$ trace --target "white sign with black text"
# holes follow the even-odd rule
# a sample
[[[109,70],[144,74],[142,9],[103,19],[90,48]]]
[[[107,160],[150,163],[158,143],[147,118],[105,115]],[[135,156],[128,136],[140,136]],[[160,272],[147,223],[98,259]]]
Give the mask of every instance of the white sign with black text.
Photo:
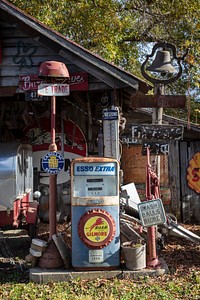
[[[40,84],[38,87],[38,95],[41,96],[68,96],[70,94],[69,85],[70,84],[52,84],[48,83],[50,84]]]
[[[146,227],[154,226],[155,225],[164,224],[166,221],[166,217],[163,205],[161,199],[153,199],[155,200],[150,200],[139,203],[138,206],[139,215],[143,226]]]

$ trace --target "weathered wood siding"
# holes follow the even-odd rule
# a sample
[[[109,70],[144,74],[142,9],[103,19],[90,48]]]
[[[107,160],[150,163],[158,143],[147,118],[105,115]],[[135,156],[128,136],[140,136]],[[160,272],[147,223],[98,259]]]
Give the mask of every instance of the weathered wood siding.
[[[12,86],[13,87],[18,87],[19,83],[19,75],[27,75],[38,74],[38,67],[41,62],[51,60],[55,61],[59,61],[65,63],[68,69],[70,74],[81,72],[86,72],[88,71],[82,69],[74,63],[67,59],[67,53],[63,56],[55,52],[51,48],[51,43],[49,39],[45,45],[39,42],[37,37],[32,38],[27,34],[17,29],[2,21],[0,21],[0,35],[2,56],[2,60],[0,64],[0,87]],[[88,72],[89,77],[89,90],[92,91],[110,89],[105,83],[101,82],[98,78],[93,76]]]
[[[121,161],[122,163],[123,174],[124,184],[127,184],[133,182],[136,186],[138,193],[140,197],[141,201],[146,200],[146,194],[145,190],[146,182],[146,174],[147,156],[142,154],[142,145],[132,145],[128,147],[125,145],[123,145],[123,149]],[[168,156],[164,155],[160,157],[160,184],[161,188],[160,191],[160,195],[164,205],[168,205],[170,201],[171,197],[170,196],[170,192],[168,182]],[[157,157],[154,155],[150,155],[150,162],[153,169],[156,169],[156,163]]]
[[[171,194],[171,202],[170,209],[173,214],[180,220],[181,218],[181,212],[180,193],[180,171],[179,152],[179,143],[180,142],[176,141],[174,142],[170,142],[169,149],[169,183]]]
[[[196,153],[200,151],[200,142],[180,142],[180,155],[181,169],[180,167],[181,175],[181,194],[182,214],[182,218],[183,222],[191,222],[200,223],[200,195],[188,186],[187,177],[186,179],[187,173],[187,169],[189,166],[189,162]]]
[[[169,169],[169,173],[170,185],[172,196],[171,207],[172,211],[176,214],[179,219],[185,223],[200,223],[200,195],[188,186],[187,177],[187,169],[189,166],[189,162],[192,158],[194,154],[200,151],[200,142],[187,142],[182,141],[176,142],[170,144]]]
[[[136,184],[145,184],[146,180],[146,173],[147,157],[144,155],[142,155],[142,145],[132,145],[128,147],[125,145],[123,146],[122,161],[122,167],[124,171],[124,183],[126,184],[132,182]],[[163,155],[164,156],[160,156],[161,175],[160,182],[162,186],[167,187],[168,185],[168,157]],[[153,167],[156,163],[156,156],[151,154],[150,158],[150,162],[152,166]]]
[[[161,197],[164,191],[161,189],[169,186],[171,203],[166,204],[165,207],[166,211],[172,213],[181,221],[185,223],[200,223],[200,195],[190,188],[187,181],[187,169],[190,161],[195,153],[200,152],[200,142],[171,141],[169,147],[169,156],[161,156],[161,176],[160,180],[161,192]],[[122,166],[124,174],[124,185],[134,181],[140,194],[140,189],[145,189],[146,175],[146,165],[147,161],[146,156],[141,156],[141,145],[134,145],[128,147],[124,144],[123,148],[122,159]],[[152,166],[155,157],[151,155],[150,159]]]

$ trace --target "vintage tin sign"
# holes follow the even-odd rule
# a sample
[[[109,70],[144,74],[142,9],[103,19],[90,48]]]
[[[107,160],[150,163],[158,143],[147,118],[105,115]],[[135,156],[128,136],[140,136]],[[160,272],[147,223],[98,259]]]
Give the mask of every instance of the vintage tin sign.
[[[101,175],[105,176],[113,176],[117,174],[117,166],[115,162],[111,162],[107,163],[103,162],[98,162],[100,163],[92,163],[94,164],[88,163],[78,163],[74,165],[74,175],[89,176],[93,175],[97,176]]]
[[[41,96],[68,96],[70,94],[69,85],[67,84],[40,84],[38,87],[38,95]]]
[[[43,156],[42,162],[42,166],[43,170],[47,173],[53,174],[57,174],[63,169],[64,165],[64,159],[62,155],[60,153],[56,152],[49,152]]]
[[[161,199],[154,199],[156,200],[151,200],[139,203],[138,206],[139,213],[142,224],[144,227],[148,227],[156,225],[163,224],[166,222],[166,218],[163,206],[162,201]]]

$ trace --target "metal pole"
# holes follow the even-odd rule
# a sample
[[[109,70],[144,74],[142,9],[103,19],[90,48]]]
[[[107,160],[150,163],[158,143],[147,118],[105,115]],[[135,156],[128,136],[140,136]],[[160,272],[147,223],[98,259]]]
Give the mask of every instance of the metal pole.
[[[147,262],[147,266],[152,267],[156,267],[159,263],[156,251],[156,228],[155,226],[151,226],[147,228],[148,251]],[[150,154],[148,147],[147,150],[147,174],[146,185],[147,183],[146,192],[146,196],[147,200],[151,200],[157,198],[154,196],[159,196],[157,195],[152,195],[151,186],[151,179],[156,176],[156,174],[152,174],[149,156]],[[159,108],[154,109],[154,112],[152,116],[152,123],[162,124],[162,121],[163,107],[159,107]],[[164,95],[164,85],[162,84],[155,84],[154,87],[154,95],[159,94]],[[159,180],[160,178],[160,157],[158,154],[157,161],[157,176]]]
[[[50,174],[49,177],[49,232],[49,240],[53,239],[52,238],[52,235],[56,233],[56,208],[57,188],[57,174]],[[57,150],[57,146],[55,142],[55,129],[56,109],[56,98],[57,97],[53,96],[51,98],[51,143],[49,146],[49,151],[52,152],[56,152]]]
[[[158,258],[156,252],[156,241],[155,230],[155,226],[151,226],[147,228],[147,244],[148,248],[147,265],[149,267],[154,267],[158,265]],[[147,149],[147,158],[146,177],[146,198],[147,200],[151,200],[155,198],[153,194],[152,196],[151,186],[151,182],[152,174],[150,162],[150,152],[148,146]]]
[[[154,108],[154,114],[152,116],[152,123],[155,124],[161,125],[162,124],[163,108],[164,107]],[[161,94],[159,95],[164,95],[165,93],[165,88],[164,84],[158,83],[160,84],[154,84],[154,95]],[[160,157],[158,154],[157,159],[157,174],[160,181]]]

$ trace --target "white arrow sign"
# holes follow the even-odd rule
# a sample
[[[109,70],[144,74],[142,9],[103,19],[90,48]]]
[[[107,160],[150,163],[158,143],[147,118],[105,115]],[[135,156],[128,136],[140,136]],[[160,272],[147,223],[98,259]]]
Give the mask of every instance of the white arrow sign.
[[[48,83],[50,84],[40,84],[38,87],[38,95],[41,96],[68,96],[70,93],[69,85],[67,84],[52,84]]]

